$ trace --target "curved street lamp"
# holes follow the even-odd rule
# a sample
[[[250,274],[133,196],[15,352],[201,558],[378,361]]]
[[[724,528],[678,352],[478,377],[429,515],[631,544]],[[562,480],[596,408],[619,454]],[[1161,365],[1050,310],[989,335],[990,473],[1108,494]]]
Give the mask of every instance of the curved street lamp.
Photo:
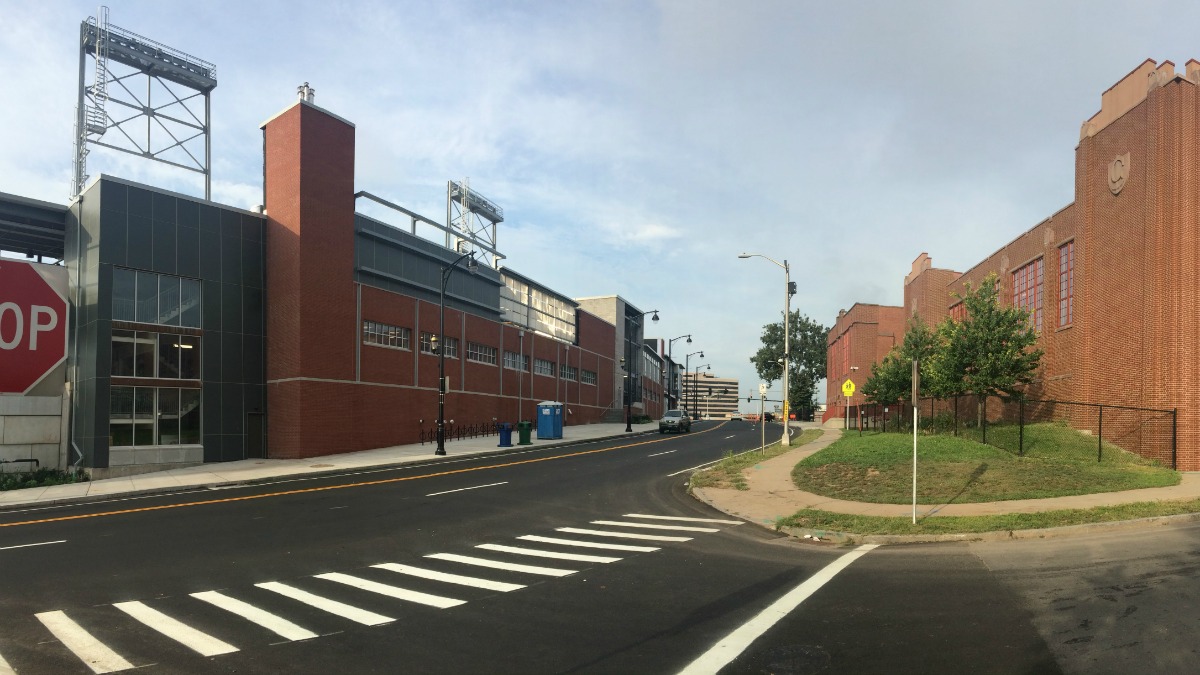
[[[790,345],[789,335],[790,317],[790,298],[793,292],[793,286],[790,280],[790,269],[786,259],[781,263],[765,255],[757,254],[742,253],[737,258],[744,259],[755,257],[760,257],[782,268],[785,273],[784,352],[783,361],[783,432],[780,446],[790,447],[789,403],[790,393],[789,387]]]
[[[694,355],[699,355],[700,358],[704,358],[704,353],[702,349],[700,351],[687,354],[685,357],[685,368],[684,373],[685,377],[689,371],[690,356]],[[686,396],[680,396],[684,403],[688,402],[687,401]],[[689,409],[689,416],[691,411]],[[681,390],[681,394],[683,393]]]
[[[444,413],[446,388],[445,383],[445,351],[444,344],[445,292],[449,278],[460,262],[467,258],[467,270],[473,273],[477,265],[474,255],[476,252],[472,251],[461,255],[448,266],[442,268],[439,298],[439,330],[438,335],[431,338],[432,348],[438,355],[438,410],[436,435],[437,439],[437,446],[434,455],[445,455],[445,417]]]
[[[667,405],[668,410],[672,408],[671,401],[672,396],[675,390],[674,385],[674,372],[672,354],[673,343],[678,340],[686,338],[688,344],[692,343],[692,338],[691,334],[686,334],[669,340],[668,343],[667,385],[666,389],[668,398]],[[676,395],[674,398],[679,399]]]
[[[698,408],[698,372],[703,368],[711,371],[711,364],[705,364],[697,367],[693,377],[693,401],[695,405],[695,410],[694,414],[696,419],[699,419]]]

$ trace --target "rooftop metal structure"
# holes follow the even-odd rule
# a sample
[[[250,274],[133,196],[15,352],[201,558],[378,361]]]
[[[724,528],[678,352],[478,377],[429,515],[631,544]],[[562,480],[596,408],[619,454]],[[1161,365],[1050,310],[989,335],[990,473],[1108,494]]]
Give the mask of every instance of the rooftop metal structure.
[[[483,262],[497,269],[503,256],[494,255],[489,258],[488,253],[495,253],[497,244],[497,230],[496,225],[504,220],[503,210],[496,204],[469,187],[468,180],[464,179],[461,183],[448,180],[447,200],[446,247],[465,252],[471,250],[474,245],[483,249]]]
[[[86,159],[91,144],[157,161],[205,175],[205,199],[211,199],[211,147],[210,94],[217,84],[216,67],[212,64],[109,23],[108,8],[102,6],[95,17],[89,17],[80,26],[79,86],[76,116],[74,162],[71,197],[79,196],[87,181]],[[87,81],[89,56],[92,60],[91,83]]]
[[[64,206],[0,192],[0,250],[24,255],[29,258],[61,260],[64,256],[65,242],[65,226],[68,208]]]

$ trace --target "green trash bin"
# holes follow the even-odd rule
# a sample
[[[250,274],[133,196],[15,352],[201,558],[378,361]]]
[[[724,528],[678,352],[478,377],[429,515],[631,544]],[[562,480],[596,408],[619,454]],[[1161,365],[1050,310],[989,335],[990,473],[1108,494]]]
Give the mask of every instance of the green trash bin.
[[[518,445],[530,445],[531,441],[530,439],[531,435],[532,423],[528,421],[520,421],[517,425],[519,440]]]

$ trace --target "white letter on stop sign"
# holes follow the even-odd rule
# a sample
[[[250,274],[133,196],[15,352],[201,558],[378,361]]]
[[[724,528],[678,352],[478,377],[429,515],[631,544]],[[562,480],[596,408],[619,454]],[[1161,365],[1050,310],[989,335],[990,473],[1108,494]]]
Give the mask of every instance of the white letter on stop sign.
[[[29,341],[29,348],[31,352],[37,349],[37,343],[38,333],[52,330],[57,327],[58,317],[53,308],[33,304],[31,308],[31,317]],[[24,317],[19,306],[12,302],[0,303],[0,325],[2,325],[6,313],[11,311],[15,319],[15,330],[11,338],[6,340],[4,335],[0,332],[0,349],[11,350],[18,346],[24,334]],[[45,323],[40,319],[46,317]]]

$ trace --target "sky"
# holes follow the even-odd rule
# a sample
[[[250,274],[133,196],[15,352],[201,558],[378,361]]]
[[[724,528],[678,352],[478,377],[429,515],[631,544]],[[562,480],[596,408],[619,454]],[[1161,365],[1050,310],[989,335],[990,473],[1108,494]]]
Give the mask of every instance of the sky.
[[[217,65],[218,85],[212,96],[213,201],[250,209],[262,202],[261,123],[294,103],[298,84],[311,84],[316,104],[356,124],[355,186],[443,222],[447,180],[461,180],[505,209],[496,242],[512,269],[572,298],[618,294],[643,310],[660,310],[646,337],[693,336],[693,344],[677,341],[675,355],[702,350],[713,375],[738,378],[743,397],[759,388],[751,359],[765,324],[782,319],[784,271],[763,258],[738,259],[742,251],[788,262],[799,289],[790,306],[828,327],[855,302],[903,305],[903,278],[922,251],[939,267],[965,271],[1074,199],[1074,153],[1081,123],[1099,110],[1101,93],[1148,58],[1182,65],[1199,54],[1200,4],[1149,1],[823,2],[759,0],[363,1],[193,2],[108,0],[111,23]],[[78,93],[79,23],[98,11],[92,2],[0,0],[0,192],[65,204],[70,190],[74,110]],[[203,197],[203,178],[196,174],[100,148],[88,156],[88,170]]]

